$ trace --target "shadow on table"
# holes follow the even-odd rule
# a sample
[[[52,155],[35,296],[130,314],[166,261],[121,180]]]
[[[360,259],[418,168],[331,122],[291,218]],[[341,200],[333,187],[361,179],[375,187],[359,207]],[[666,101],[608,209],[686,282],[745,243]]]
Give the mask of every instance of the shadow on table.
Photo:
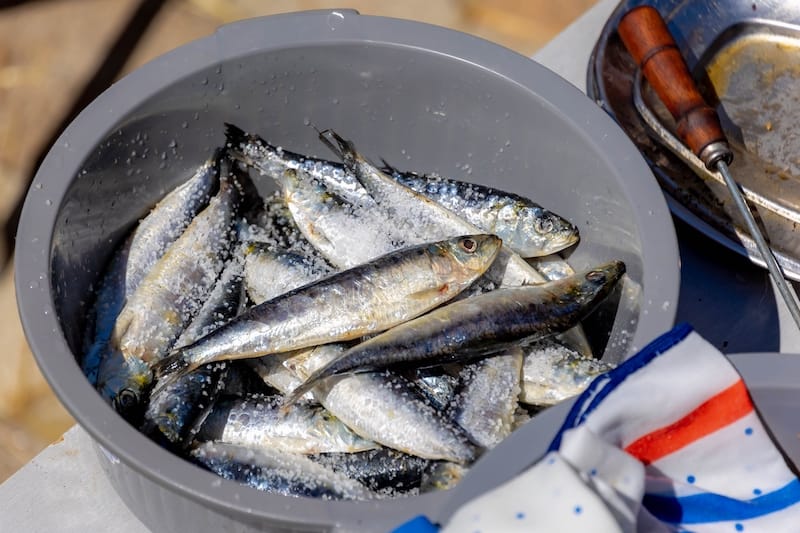
[[[753,264],[746,258],[713,241],[678,219],[674,219],[682,261],[680,296],[676,321],[690,323],[702,336],[724,353],[761,352],[780,352],[780,330],[776,298],[767,271]]]

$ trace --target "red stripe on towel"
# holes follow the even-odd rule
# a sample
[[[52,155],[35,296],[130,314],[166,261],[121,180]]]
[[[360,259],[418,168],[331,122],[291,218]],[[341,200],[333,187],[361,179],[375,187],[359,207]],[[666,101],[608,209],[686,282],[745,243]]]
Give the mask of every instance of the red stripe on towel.
[[[694,442],[730,424],[752,412],[753,406],[743,380],[739,381],[712,397],[678,421],[647,434],[628,445],[625,450],[645,464],[649,464]]]

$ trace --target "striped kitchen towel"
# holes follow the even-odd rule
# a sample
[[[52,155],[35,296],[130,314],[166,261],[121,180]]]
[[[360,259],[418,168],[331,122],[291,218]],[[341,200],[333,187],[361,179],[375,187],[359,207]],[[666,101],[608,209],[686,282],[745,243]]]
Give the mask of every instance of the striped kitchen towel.
[[[547,455],[519,476],[462,506],[441,529],[421,517],[395,530],[402,533],[439,531],[475,533],[530,531],[665,532],[767,532],[800,531],[800,483],[785,462],[754,409],[744,382],[725,357],[687,325],[678,325],[612,371],[597,378],[577,400],[554,439]]]

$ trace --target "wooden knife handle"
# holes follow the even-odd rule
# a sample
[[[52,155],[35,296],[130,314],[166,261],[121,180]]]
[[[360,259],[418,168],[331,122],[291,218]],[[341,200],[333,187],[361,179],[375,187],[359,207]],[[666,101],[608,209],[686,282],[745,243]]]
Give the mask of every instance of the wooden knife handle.
[[[618,32],[625,46],[641,69],[643,74],[676,121],[678,135],[694,154],[709,165],[703,150],[713,143],[727,144],[719,119],[714,109],[707,104],[700,93],[676,44],[659,12],[651,6],[639,6],[631,10],[622,17],[618,26]]]

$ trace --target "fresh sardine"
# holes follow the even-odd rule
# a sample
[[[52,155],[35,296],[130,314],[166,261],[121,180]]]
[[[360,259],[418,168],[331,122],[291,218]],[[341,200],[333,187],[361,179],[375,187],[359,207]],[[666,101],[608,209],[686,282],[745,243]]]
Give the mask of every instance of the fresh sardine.
[[[180,445],[188,442],[211,408],[218,394],[223,390],[228,372],[229,361],[204,365],[193,373],[186,375],[151,395],[145,415],[143,431],[158,438],[164,437],[172,445]],[[242,256],[237,254],[226,266],[210,295],[192,321],[176,342],[176,346],[185,346],[238,314],[243,303],[242,282]]]
[[[430,199],[396,182],[356,151],[352,143],[343,139],[331,131],[321,133],[320,138],[343,159],[346,168],[350,169],[366,189],[387,218],[387,223],[391,224],[396,234],[409,243],[419,243],[455,235],[477,233],[481,231],[474,225]],[[508,247],[503,246],[493,266],[487,273],[493,281],[509,286],[543,283],[545,279],[517,254],[513,253]]]
[[[104,356],[112,351],[106,346],[111,337],[116,320],[127,300],[135,291],[144,277],[163,255],[168,247],[178,238],[196,215],[208,202],[211,194],[217,183],[219,151],[196,170],[192,177],[169,193],[143,218],[113,257],[98,291],[92,318],[93,330],[86,335],[93,340],[85,351],[82,363],[82,369],[92,385],[97,385],[99,369]],[[110,374],[106,368],[105,375]]]
[[[213,472],[226,479],[236,481],[263,491],[293,496],[315,497],[325,499],[371,499],[374,495],[366,487],[311,460],[304,456],[266,449],[254,450],[243,446],[221,443],[202,443],[190,453],[193,459]]]
[[[113,346],[120,349],[125,357],[140,359],[151,364],[157,361],[168,352],[186,326],[199,309],[213,287],[223,267],[231,245],[231,235],[235,218],[238,195],[237,187],[227,172],[223,172],[219,192],[202,212],[195,217],[189,226],[154,266],[128,301],[117,319],[111,341]]]
[[[245,446],[256,449],[265,448],[299,454],[311,454],[341,452],[350,453],[374,449],[378,446],[374,442],[361,438],[323,408],[297,404],[284,413],[278,412],[281,402],[280,397],[249,396],[245,398],[227,399],[216,403],[197,435],[197,439],[203,441],[217,441]]]
[[[385,255],[372,262],[327,277],[251,308],[232,321],[191,345],[174,353],[159,364],[158,372],[162,375],[181,369],[188,370],[215,360],[245,358],[289,351],[321,344],[354,339],[389,328],[421,314],[452,298],[481,275],[496,257],[500,244],[498,237],[488,235],[471,235],[418,246]]]
[[[464,385],[453,404],[455,408],[454,419],[467,433],[472,441],[485,448],[491,449],[511,433],[520,392],[520,382],[523,359],[523,350],[519,347],[514,347],[504,352],[467,365],[463,368],[462,375]]]
[[[327,366],[317,371],[301,386],[294,391],[288,401],[292,400],[308,390],[321,380],[338,374],[370,371],[401,363],[412,363],[423,366],[456,360],[463,357],[495,352],[517,341],[531,341],[565,331],[587,316],[610,292],[625,272],[623,262],[614,261],[564,279],[540,285],[500,289],[441,307],[425,315],[406,322],[355,346]]]
[[[407,493],[419,487],[424,473],[430,466],[433,461],[385,448],[355,453],[338,453],[322,454],[310,457],[314,461],[357,481],[379,494],[388,496]]]
[[[460,216],[483,231],[498,235],[509,248],[523,257],[537,257],[552,254],[567,248],[579,240],[578,228],[565,219],[522,196],[479,185],[433,175],[422,175],[412,172],[402,172],[388,165],[382,170],[399,183],[427,197]]]
[[[442,459],[458,463],[468,463],[475,458],[476,450],[459,427],[423,398],[411,382],[392,372],[383,372],[341,376],[322,383],[313,389],[314,395],[323,406],[359,435],[390,448],[427,459]],[[319,347],[310,358],[293,367],[300,377],[306,378],[309,373],[339,358],[347,347],[338,343]]]
[[[599,375],[612,370],[613,366],[596,359],[585,357],[565,346],[552,340],[544,340],[533,344],[526,349],[523,368],[522,392],[518,401],[528,404],[548,406],[555,404],[583,392],[590,382]]]

